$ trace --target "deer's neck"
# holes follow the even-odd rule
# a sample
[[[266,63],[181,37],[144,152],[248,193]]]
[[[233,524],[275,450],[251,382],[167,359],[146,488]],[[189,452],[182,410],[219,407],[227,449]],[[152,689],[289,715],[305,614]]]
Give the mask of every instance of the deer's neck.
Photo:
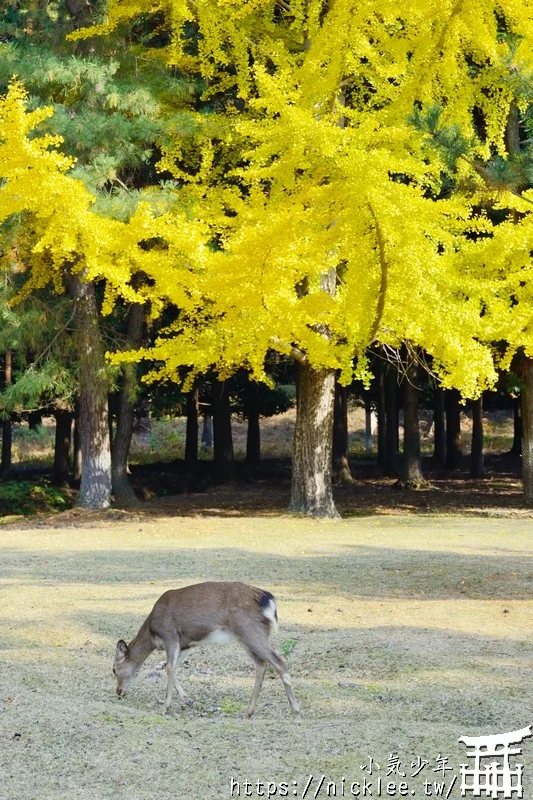
[[[155,648],[149,628],[149,618],[147,618],[141,627],[135,638],[131,641],[128,647],[129,653],[129,659],[138,669]]]

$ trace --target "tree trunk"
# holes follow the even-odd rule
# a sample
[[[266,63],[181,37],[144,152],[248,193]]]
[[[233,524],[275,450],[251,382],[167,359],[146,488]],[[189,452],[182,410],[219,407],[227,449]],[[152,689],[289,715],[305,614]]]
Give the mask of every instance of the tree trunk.
[[[307,364],[297,364],[297,411],[293,449],[291,498],[289,507],[291,511],[315,517],[338,518],[339,516],[334,504],[332,490],[332,444],[335,388],[335,371],[330,369],[315,370]]]
[[[484,477],[483,435],[483,407],[482,396],[476,400],[472,402],[472,419],[473,423],[471,445],[470,472],[470,478],[480,479]]]
[[[382,362],[378,361],[377,369],[378,389],[377,414],[378,422],[378,466],[384,473],[386,461],[386,416],[385,369]]]
[[[260,438],[260,416],[259,387],[257,382],[249,379],[246,388],[246,411],[247,421],[246,464],[253,469],[259,466],[261,457],[260,450],[261,441]]]
[[[520,397],[513,397],[513,441],[510,453],[519,457],[522,453],[522,428],[521,405],[521,401]]]
[[[385,448],[384,471],[387,476],[394,477],[398,475],[398,452],[399,446],[397,390],[398,386],[397,379],[397,371],[393,365],[387,364],[385,371],[384,383],[385,393]]]
[[[418,488],[424,481],[421,462],[420,435],[418,410],[419,402],[419,390],[417,385],[418,375],[417,365],[413,363],[407,368],[403,383],[404,413],[404,433],[403,456],[400,478],[400,485],[406,488]]]
[[[29,412],[28,417],[28,421],[29,429],[33,431],[37,430],[42,424],[42,412],[39,410],[35,411]]]
[[[11,471],[12,465],[12,423],[10,417],[2,422],[2,444],[1,467],[1,474],[3,478],[7,477]],[[12,352],[10,348],[5,352],[4,373],[4,386],[9,386],[12,382]]]
[[[369,397],[365,397],[365,449],[369,454],[373,448],[373,440],[372,417],[372,406]]]
[[[231,481],[234,476],[234,461],[229,390],[227,382],[214,380],[213,385],[213,429],[214,461],[216,477],[219,482]]]
[[[136,364],[126,363],[121,366],[121,384],[118,405],[116,427],[112,450],[112,491],[117,505],[128,507],[138,505],[139,501],[131,484],[128,474],[128,457],[134,425],[135,400],[138,383]],[[128,313],[127,342],[128,349],[136,350],[141,346],[144,322],[145,310],[143,304],[135,303],[130,305]]]
[[[60,409],[54,412],[55,422],[55,434],[54,463],[52,473],[52,484],[64,487],[69,485],[69,461],[71,442],[72,412],[64,409]]]
[[[433,462],[435,469],[444,469],[446,462],[446,435],[445,412],[445,398],[443,390],[439,387],[436,387],[434,397],[434,441]]]
[[[198,419],[199,397],[199,388],[196,383],[187,395],[186,408],[186,432],[185,455],[185,471],[187,479],[194,478],[197,469],[198,461],[198,438],[199,426]]]
[[[79,372],[79,427],[82,457],[82,470],[80,490],[77,503],[80,507],[90,509],[104,509],[109,507],[111,500],[111,459],[108,417],[108,382],[106,378],[106,366],[100,331],[94,284],[90,282],[83,282],[78,274],[69,277],[69,291],[75,303],[75,325]]]
[[[334,402],[332,459],[332,478],[335,483],[342,485],[349,485],[354,482],[349,463],[349,450],[347,388],[341,385],[336,380],[335,385]]]
[[[445,392],[446,424],[446,469],[453,470],[457,469],[460,465],[462,457],[461,445],[460,412],[460,407],[459,403],[460,395],[457,390],[452,389]]]
[[[82,462],[81,445],[79,427],[79,412],[77,408],[74,417],[73,449],[72,470],[72,476],[75,481],[79,481],[81,479],[82,469]]]
[[[203,416],[202,431],[201,440],[202,446],[202,450],[207,451],[211,450],[213,446],[213,419],[211,413],[206,412]]]
[[[521,395],[522,437],[522,466],[523,488],[525,501],[528,506],[533,506],[533,359],[524,357],[522,365],[522,375],[523,383]]]

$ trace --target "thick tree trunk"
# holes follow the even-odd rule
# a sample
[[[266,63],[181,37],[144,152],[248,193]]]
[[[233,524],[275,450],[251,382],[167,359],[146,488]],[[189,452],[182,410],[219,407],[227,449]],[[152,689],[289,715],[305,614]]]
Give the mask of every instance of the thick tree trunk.
[[[234,476],[234,459],[229,391],[228,382],[213,380],[213,429],[214,461],[216,477],[219,482],[231,481]]]
[[[187,396],[186,407],[186,432],[185,455],[185,472],[188,479],[193,478],[197,470],[198,460],[198,440],[199,424],[198,420],[199,398],[199,386],[195,384]]]
[[[397,372],[394,366],[388,364],[385,371],[385,450],[384,471],[386,476],[395,477],[398,475],[398,455],[399,445],[398,422],[398,413],[397,392],[398,388],[397,377]]]
[[[472,402],[472,417],[473,423],[471,444],[470,475],[472,478],[479,479],[484,477],[483,435],[483,407],[482,396],[476,400]]]
[[[75,317],[76,339],[79,369],[79,426],[82,456],[82,470],[80,490],[77,503],[80,507],[90,509],[104,509],[109,507],[111,500],[111,459],[108,417],[108,382],[105,376],[106,366],[100,332],[94,284],[90,282],[83,282],[78,274],[69,277],[69,291],[75,303]]]
[[[11,471],[12,465],[12,422],[10,417],[2,422],[2,444],[1,467],[1,474],[4,478],[8,476]],[[7,386],[12,383],[12,351],[8,349],[5,354],[4,371],[4,385]]]
[[[289,509],[294,512],[316,517],[339,518],[332,495],[332,443],[335,387],[335,371],[330,369],[315,370],[306,364],[297,364],[297,415],[294,435],[291,496]]]
[[[522,378],[523,382],[521,394],[522,438],[522,468],[523,488],[525,501],[528,506],[533,506],[533,358],[524,358],[522,365]]]
[[[246,463],[252,469],[257,468],[260,463],[261,454],[260,451],[261,444],[260,433],[260,414],[259,387],[256,381],[248,380],[246,388],[246,405],[247,427],[246,456]]]
[[[446,461],[446,435],[445,412],[445,398],[443,390],[439,387],[436,387],[434,397],[434,441],[433,462],[435,469],[444,469]]]
[[[460,395],[457,390],[453,389],[445,391],[446,425],[446,468],[450,470],[455,470],[460,466],[462,458],[461,443],[460,414],[460,404],[459,406]]]
[[[71,444],[71,439],[72,421],[73,415],[71,411],[65,409],[61,409],[54,412],[56,424],[55,433],[54,462],[52,474],[52,482],[58,486],[69,486],[69,460]]]
[[[510,453],[519,457],[522,453],[522,428],[521,405],[521,401],[520,397],[513,397],[513,441]]]
[[[386,461],[386,416],[385,369],[382,363],[378,361],[377,371],[378,389],[377,414],[378,422],[378,466],[384,473]]]
[[[335,386],[334,403],[332,459],[332,478],[335,483],[342,485],[349,485],[354,482],[349,463],[348,407],[347,398],[347,388],[341,385],[336,381]]]
[[[403,383],[404,415],[404,437],[402,466],[400,476],[400,485],[406,488],[417,488],[424,483],[421,461],[420,438],[418,409],[419,403],[419,390],[417,385],[418,375],[416,364],[412,364],[407,368]]]
[[[121,384],[118,404],[116,428],[112,450],[112,490],[116,504],[125,507],[138,505],[139,501],[131,484],[128,474],[128,458],[134,424],[135,398],[138,383],[136,365],[128,363],[122,365],[121,372]],[[135,303],[130,306],[128,313],[127,342],[128,349],[138,349],[142,342],[144,319],[144,308],[142,304]]]

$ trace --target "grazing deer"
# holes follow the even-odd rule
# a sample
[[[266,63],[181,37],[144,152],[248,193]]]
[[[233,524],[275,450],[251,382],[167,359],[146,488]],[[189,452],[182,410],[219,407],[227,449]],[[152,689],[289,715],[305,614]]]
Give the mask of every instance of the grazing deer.
[[[129,646],[122,638],[117,642],[113,671],[117,681],[117,695],[122,698],[135,679],[143,662],[154,649],[164,649],[166,653],[167,690],[163,713],[169,712],[174,686],[182,702],[187,702],[187,697],[182,687],[176,680],[175,672],[181,654],[199,644],[220,644],[235,640],[245,648],[254,662],[256,669],[255,683],[245,717],[252,718],[268,664],[272,665],[281,678],[294,716],[299,718],[300,710],[293,691],[285,659],[273,650],[269,641],[271,630],[277,631],[277,611],[275,599],[270,592],[238,582],[207,582],[165,592],[158,600]]]

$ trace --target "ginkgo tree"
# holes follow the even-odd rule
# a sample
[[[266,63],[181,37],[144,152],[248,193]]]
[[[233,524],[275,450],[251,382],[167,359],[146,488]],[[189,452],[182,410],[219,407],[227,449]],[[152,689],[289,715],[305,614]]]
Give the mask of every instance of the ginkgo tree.
[[[0,217],[26,210],[35,223],[34,280],[51,280],[72,257],[90,275],[107,279],[107,309],[118,295],[140,298],[129,282],[136,269],[150,276],[143,293],[155,315],[169,302],[180,310],[178,320],[161,334],[153,350],[128,357],[146,356],[160,363],[153,375],[175,378],[180,367],[189,366],[191,377],[212,367],[224,378],[243,365],[263,380],[265,356],[270,349],[294,356],[299,365],[298,412],[295,436],[291,508],[312,515],[336,516],[331,491],[331,437],[334,379],[338,371],[345,382],[367,373],[365,351],[375,341],[397,348],[403,341],[428,351],[443,383],[473,397],[496,378],[492,350],[483,335],[483,269],[469,269],[471,250],[493,236],[490,220],[476,212],[475,190],[440,198],[442,159],[426,147],[425,135],[410,122],[414,109],[437,104],[443,108],[443,123],[459,125],[465,136],[474,138],[481,118],[486,135],[477,138],[472,163],[461,163],[464,176],[476,176],[475,159],[487,159],[491,152],[505,153],[504,132],[513,93],[508,35],[517,37],[514,58],[526,67],[533,42],[533,9],[526,0],[463,2],[288,1],[142,0],[135,3],[110,2],[107,24],[83,34],[105,33],[139,13],[166,12],[174,34],[166,56],[174,69],[203,76],[206,96],[224,93],[226,100],[218,126],[199,118],[194,156],[170,130],[162,145],[161,168],[174,173],[182,213],[142,202],[127,224],[98,217],[84,188],[64,172],[70,166],[48,147],[55,142],[27,136],[37,119],[26,112],[20,90],[15,85],[4,103],[0,150],[0,174],[6,181],[0,192]],[[67,199],[72,210],[67,230],[57,222],[52,209]],[[41,171],[38,193],[30,190],[32,168]],[[513,227],[511,249],[520,239],[521,222]]]

